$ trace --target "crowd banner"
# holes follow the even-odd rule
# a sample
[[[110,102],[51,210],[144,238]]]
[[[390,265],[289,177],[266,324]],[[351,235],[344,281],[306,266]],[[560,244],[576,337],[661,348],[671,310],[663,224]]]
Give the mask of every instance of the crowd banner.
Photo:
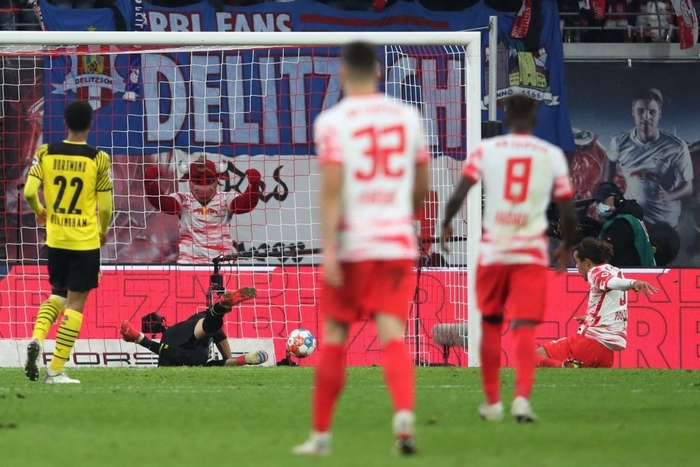
[[[499,34],[498,44],[499,100],[517,93],[527,94],[541,102],[536,134],[566,150],[573,149],[563,75],[563,51],[556,1],[544,1],[540,48],[526,51],[523,41],[509,38],[515,15],[495,11],[481,2],[460,12],[440,12],[428,10],[417,2],[399,2],[381,12],[342,11],[311,0],[278,3],[274,2],[245,7],[216,7],[206,1],[186,6],[169,8],[153,6],[140,0],[118,0],[116,9],[82,10],[80,15],[53,7],[47,0],[40,0],[46,30],[114,30],[121,22],[130,30],[175,31],[221,31],[234,33],[240,31],[456,31],[488,27],[490,15],[498,16]],[[141,58],[152,62],[142,64],[141,70],[135,67],[134,54],[103,55],[54,57],[44,91],[46,100],[44,137],[50,139],[63,136],[62,110],[67,102],[77,97],[89,97],[96,111],[95,144],[116,153],[140,154],[161,151],[166,147],[205,150],[218,147],[226,157],[242,154],[312,153],[310,140],[297,134],[275,134],[275,128],[263,128],[268,138],[261,141],[246,140],[250,132],[221,131],[222,137],[198,138],[203,129],[206,118],[178,120],[177,115],[163,115],[156,103],[157,87],[145,85],[140,93],[138,84],[153,82],[154,76],[143,76],[153,69],[153,59],[164,70],[171,68],[165,75],[172,92],[179,92],[174,83],[177,79],[192,86],[183,86],[187,99],[203,98],[211,84],[196,74],[196,68],[209,62],[195,54],[147,54]],[[240,54],[237,62],[229,58],[227,65],[240,68],[242,80],[255,89],[268,53],[247,52]],[[464,134],[457,144],[435,149],[441,154],[464,157]],[[309,103],[307,125],[325,105],[332,104],[333,100],[319,98]],[[443,72],[429,87],[461,86],[461,81],[450,81]],[[245,111],[253,115],[262,111],[263,98],[251,98]],[[232,130],[243,121],[230,120],[219,122],[223,130]],[[280,113],[289,112],[293,102],[281,98]],[[287,73],[309,73],[303,65]],[[484,58],[488,45],[488,34],[483,34]],[[424,108],[424,116],[439,115],[430,108]],[[220,95],[230,95],[234,89],[219,89]],[[231,86],[231,81],[221,80],[221,86]],[[230,105],[243,105],[242,97]],[[430,107],[430,102],[418,102],[423,107]],[[207,115],[208,119],[218,120],[217,115]],[[482,106],[486,120],[486,99]],[[173,106],[172,112],[186,110]],[[223,110],[214,108],[208,111],[214,113]],[[489,72],[485,63],[484,76]],[[488,89],[484,80],[484,95]],[[337,57],[338,51],[329,52]]]

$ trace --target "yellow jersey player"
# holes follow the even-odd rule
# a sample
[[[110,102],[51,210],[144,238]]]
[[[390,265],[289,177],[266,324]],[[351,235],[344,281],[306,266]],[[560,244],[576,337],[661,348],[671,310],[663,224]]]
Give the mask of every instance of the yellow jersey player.
[[[66,106],[64,114],[68,135],[64,141],[40,145],[25,183],[24,197],[35,213],[38,226],[46,226],[46,244],[48,252],[48,267],[51,295],[41,306],[38,312],[31,341],[28,345],[25,375],[34,382],[39,378],[38,360],[45,337],[61,311],[65,309],[57,332],[54,353],[44,379],[45,383],[80,383],[75,379],[69,378],[63,370],[81,328],[83,309],[90,290],[97,287],[100,268],[100,247],[105,243],[112,215],[112,196],[111,163],[109,155],[87,144],[87,137],[92,125],[93,110],[87,101],[75,101]],[[42,184],[46,206],[42,205],[37,192]]]

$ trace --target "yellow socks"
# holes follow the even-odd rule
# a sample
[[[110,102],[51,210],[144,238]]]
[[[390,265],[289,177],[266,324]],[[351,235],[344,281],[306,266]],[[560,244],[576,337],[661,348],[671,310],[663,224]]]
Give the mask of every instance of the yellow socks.
[[[56,343],[52,359],[49,366],[50,373],[60,373],[63,369],[65,364],[68,360],[72,349],[80,331],[83,317],[81,312],[70,309],[66,309],[56,335]]]
[[[37,339],[43,342],[47,335],[51,326],[65,306],[66,300],[65,298],[57,295],[51,295],[40,307],[36,319],[35,325],[33,330],[32,339]]]

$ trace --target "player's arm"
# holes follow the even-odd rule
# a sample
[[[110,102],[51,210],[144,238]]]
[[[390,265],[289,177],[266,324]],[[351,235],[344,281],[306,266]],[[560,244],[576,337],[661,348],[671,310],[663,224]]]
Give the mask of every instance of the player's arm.
[[[323,112],[317,119],[314,126],[314,136],[315,146],[321,168],[320,210],[323,259],[323,279],[326,284],[333,287],[340,287],[343,282],[342,273],[335,249],[336,237],[338,233],[342,216],[342,198],[344,171],[342,145],[341,137],[336,127],[330,122],[325,121]]]
[[[682,180],[676,188],[664,194],[662,190],[660,190],[660,198],[664,201],[668,202],[683,198],[692,194],[693,188],[692,186],[693,172],[692,162],[687,144],[683,141],[680,148],[678,163],[677,166],[677,170],[675,175],[678,179]]]
[[[468,193],[477,182],[478,181],[468,176],[463,176],[453,192],[446,205],[441,231],[440,242],[441,246],[444,251],[448,252],[447,243],[453,235],[453,230],[451,225],[451,221],[462,205],[464,200]]]
[[[25,184],[24,191],[24,197],[28,204],[37,216],[46,215],[46,210],[39,199],[39,195],[38,192],[42,181],[34,176],[29,175]]]
[[[24,197],[28,204],[35,214],[37,218],[37,225],[42,226],[46,224],[46,210],[39,199],[38,191],[43,180],[43,169],[41,163],[43,155],[46,150],[46,146],[42,145],[37,151],[31,168],[30,168],[24,188]]]
[[[648,299],[651,293],[652,294],[658,291],[657,288],[645,281],[613,277],[608,280],[606,286],[607,290],[613,290],[626,291],[633,290],[636,292],[643,292]]]
[[[225,335],[223,339],[215,343],[217,348],[221,354],[224,360],[228,360],[233,358],[229,342]]]
[[[688,181],[683,181],[678,184],[677,188],[673,190],[668,192],[665,199],[668,202],[683,198],[692,194],[692,183]]]
[[[242,214],[252,211],[257,205],[259,201],[261,192],[260,188],[261,174],[255,169],[249,169],[246,173],[246,177],[248,181],[248,186],[244,193],[234,198],[229,205],[229,210],[231,214]]]
[[[101,244],[104,245],[110,226],[112,220],[113,208],[113,201],[112,190],[107,191],[98,191],[97,194],[98,211],[100,234]]]
[[[440,243],[443,250],[448,251],[447,243],[451,238],[453,234],[453,230],[451,226],[451,221],[457,213],[462,205],[468,193],[477,182],[480,176],[483,152],[482,147],[478,146],[468,157],[462,172],[462,178],[455,188],[446,205],[441,230]]]
[[[97,164],[97,181],[96,185],[98,209],[98,214],[101,244],[104,245],[110,226],[112,220],[113,206],[113,183],[111,177],[111,162],[109,157],[106,153],[101,151],[98,155]]]
[[[157,167],[148,167],[144,172],[144,187],[147,201],[154,207],[164,213],[174,215],[180,215],[181,211],[181,205],[178,199],[172,196],[161,194],[158,180],[159,176],[159,172]]]
[[[443,228],[450,227],[450,222],[457,213],[462,205],[468,193],[477,182],[478,181],[468,176],[463,176],[451,195],[446,205],[442,224]]]
[[[322,227],[322,249],[325,260],[323,264],[336,263],[335,240],[338,233],[342,214],[342,196],[343,174],[343,166],[339,164],[323,164],[321,172],[320,214]]]

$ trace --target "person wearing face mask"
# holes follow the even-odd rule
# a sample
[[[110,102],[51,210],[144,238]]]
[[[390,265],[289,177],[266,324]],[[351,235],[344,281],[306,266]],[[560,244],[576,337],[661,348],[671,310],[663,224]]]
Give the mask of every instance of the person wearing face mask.
[[[178,216],[180,226],[177,263],[182,264],[210,264],[215,257],[234,253],[230,225],[233,215],[247,213],[255,208],[260,198],[261,175],[257,170],[251,169],[246,172],[248,186],[244,194],[233,191],[220,192],[218,183],[220,176],[213,161],[201,156],[189,165],[189,172],[183,177],[189,180],[190,192],[176,192],[165,195],[161,194],[158,180],[159,172],[157,167],[148,167],[144,172],[146,198],[152,206],[164,213]]]
[[[596,210],[603,223],[599,238],[605,240],[613,246],[613,255],[608,263],[616,267],[652,267],[656,266],[653,249],[643,220],[643,211],[640,205],[634,200],[625,199],[619,186],[611,182],[603,182],[598,187],[595,194]]]

